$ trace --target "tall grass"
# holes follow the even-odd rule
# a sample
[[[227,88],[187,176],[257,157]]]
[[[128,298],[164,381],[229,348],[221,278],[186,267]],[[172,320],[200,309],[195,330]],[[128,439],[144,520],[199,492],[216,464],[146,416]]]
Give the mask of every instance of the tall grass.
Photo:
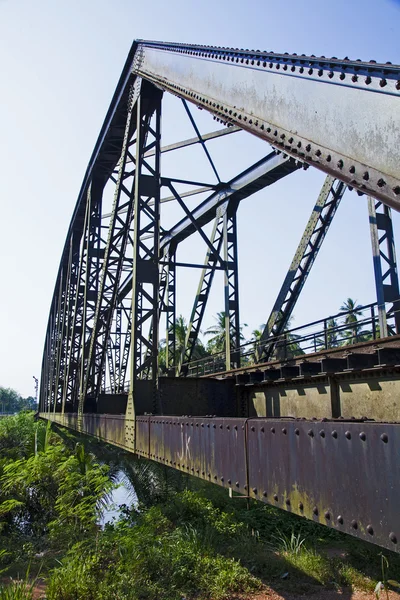
[[[35,582],[29,583],[27,576],[24,580],[11,580],[10,585],[4,585],[4,584],[0,586],[0,600],[33,600],[33,593]]]

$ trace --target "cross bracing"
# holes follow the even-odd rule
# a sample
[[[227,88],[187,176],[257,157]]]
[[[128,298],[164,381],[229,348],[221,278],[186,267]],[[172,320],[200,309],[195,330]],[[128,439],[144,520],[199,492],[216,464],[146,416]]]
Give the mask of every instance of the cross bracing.
[[[139,41],[132,46],[87,169],[67,235],[52,300],[44,348],[40,400],[41,414],[76,415],[76,428],[84,428],[85,415],[111,412],[125,415],[123,447],[136,448],[136,415],[145,412],[168,415],[162,377],[184,380],[188,376],[214,374],[205,366],[196,366],[196,349],[216,280],[223,280],[221,299],[225,332],[221,356],[212,356],[212,365],[226,380],[241,376],[241,369],[287,358],[292,344],[286,327],[341,202],[352,190],[364,212],[368,203],[378,305],[368,306],[374,341],[399,334],[399,288],[391,211],[400,209],[399,134],[400,67],[396,65],[223,48]],[[239,206],[249,210],[251,196],[310,165],[324,172],[326,178],[273,306],[265,308],[265,329],[251,349],[242,349],[240,327],[238,247]],[[239,156],[242,135],[255,136],[263,150],[252,163],[243,155],[243,166],[226,179],[214,149],[222,141]],[[175,96],[188,127],[186,139],[163,141],[164,105],[169,96]],[[176,302],[188,271],[198,274],[198,284],[184,337],[180,340]],[[308,368],[297,364],[280,364],[249,378],[269,383],[275,377],[304,376]],[[326,320],[322,333],[313,334],[314,353],[331,350],[329,342],[343,327],[332,328]],[[309,372],[321,378],[328,360],[346,371],[352,360],[330,355],[309,366]],[[220,126],[203,133],[195,107],[211,114]],[[203,259],[195,260],[184,249],[195,238],[202,243]],[[383,368],[385,355],[397,360],[394,348],[370,360],[370,368]],[[346,334],[352,343],[361,343],[350,313]],[[160,341],[165,338],[164,368],[160,369]],[[332,417],[341,414],[333,400]]]

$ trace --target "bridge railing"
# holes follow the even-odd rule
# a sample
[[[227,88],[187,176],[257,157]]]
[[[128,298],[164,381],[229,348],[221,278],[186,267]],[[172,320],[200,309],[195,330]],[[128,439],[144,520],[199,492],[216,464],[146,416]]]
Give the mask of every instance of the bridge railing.
[[[340,312],[325,318],[286,331],[282,334],[264,341],[255,339],[245,343],[231,352],[231,356],[240,352],[240,359],[241,367],[250,366],[257,363],[265,350],[272,346],[273,350],[270,361],[277,360],[284,361],[304,355],[330,349],[338,348],[378,339],[380,335],[378,305],[373,303],[344,312]],[[226,365],[225,352],[219,352],[185,365],[188,377],[199,377],[229,370],[230,366]],[[388,330],[390,335],[395,334],[394,311],[388,315]]]

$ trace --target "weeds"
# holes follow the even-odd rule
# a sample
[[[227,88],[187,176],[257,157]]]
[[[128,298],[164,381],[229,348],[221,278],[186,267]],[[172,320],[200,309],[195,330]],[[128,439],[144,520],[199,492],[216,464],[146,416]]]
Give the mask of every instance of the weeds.
[[[175,496],[171,502],[153,507],[133,516],[134,527],[129,519],[123,519],[114,526],[110,526],[100,534],[96,543],[90,542],[75,545],[61,565],[51,575],[47,592],[49,600],[69,600],[94,598],[104,600],[114,597],[135,600],[142,597],[149,600],[161,597],[165,600],[180,600],[182,596],[187,597],[222,599],[234,593],[247,593],[260,588],[262,582],[254,576],[234,556],[227,556],[228,545],[233,543],[236,531],[242,527],[229,516],[215,509],[210,502],[189,491]]]
[[[293,530],[289,539],[286,535],[279,531],[279,535],[273,537],[278,543],[278,548],[286,554],[298,555],[303,547],[304,541],[305,543],[305,538],[302,538],[300,532],[296,535]]]
[[[29,560],[35,575],[39,557],[45,561],[44,571],[49,574],[47,600],[142,600],[221,599],[258,590],[265,584],[284,592],[309,593],[316,584],[340,589],[343,585],[372,591],[379,578],[376,596],[398,584],[389,578],[389,559],[378,553],[376,547],[317,524],[254,501],[244,504],[242,500],[229,499],[224,490],[143,460],[138,462],[123,455],[124,468],[118,454],[103,450],[96,458],[97,446],[69,433],[66,441],[53,431],[25,416],[0,426],[0,478],[0,540],[3,548],[0,552],[0,568],[6,566],[8,576],[17,574]],[[139,501],[138,508],[121,510],[120,520],[100,530],[96,522],[116,475],[125,468]],[[0,600],[32,600],[33,587],[26,576],[25,581],[10,580],[10,585],[0,587]],[[400,578],[400,558],[388,552],[390,559],[390,576]]]
[[[30,569],[28,568],[24,580],[14,580],[10,577],[10,584],[6,585],[4,584],[0,585],[0,600],[33,600],[33,590],[35,585],[35,581],[29,583],[29,573]]]

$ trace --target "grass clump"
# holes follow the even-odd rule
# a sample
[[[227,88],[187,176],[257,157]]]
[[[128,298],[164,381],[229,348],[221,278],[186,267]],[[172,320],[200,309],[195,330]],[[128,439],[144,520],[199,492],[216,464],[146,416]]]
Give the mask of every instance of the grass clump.
[[[327,585],[333,581],[333,574],[330,562],[326,557],[321,554],[319,554],[313,549],[303,547],[297,552],[284,552],[283,554],[288,564],[302,573],[307,577],[322,585]]]
[[[33,592],[35,584],[35,581],[31,582],[29,580],[29,569],[24,580],[14,580],[10,577],[10,583],[6,584],[0,584],[0,600],[33,600]]]

